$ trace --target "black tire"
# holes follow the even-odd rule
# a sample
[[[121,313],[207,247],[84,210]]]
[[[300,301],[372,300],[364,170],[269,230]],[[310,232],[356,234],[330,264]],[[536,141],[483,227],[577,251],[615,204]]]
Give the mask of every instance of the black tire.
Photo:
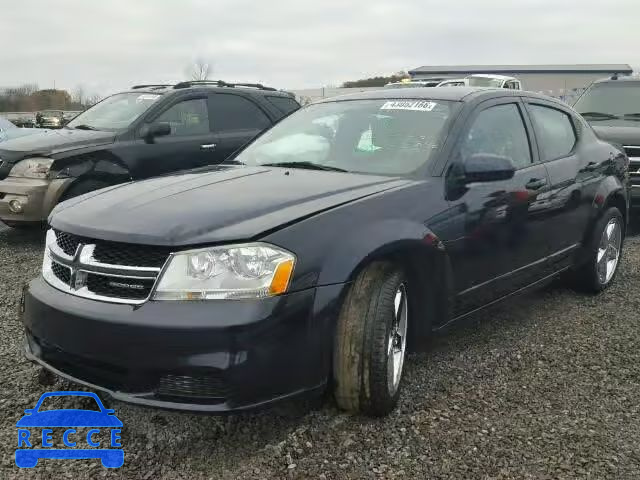
[[[81,195],[96,190],[109,186],[110,184],[106,182],[102,181],[88,180],[79,181],[71,185],[62,195],[59,201],[61,202]]]
[[[333,375],[334,379],[334,396],[339,407],[350,412],[378,416],[388,415],[395,407],[401,392],[402,380],[402,368],[406,354],[406,338],[408,318],[408,290],[405,274],[393,264],[385,262],[374,262],[365,268],[358,276],[349,291],[342,306],[337,325],[334,349]],[[404,325],[404,336],[394,336],[394,350],[402,359],[398,362],[400,374],[395,376],[388,370],[390,339],[397,326],[395,302],[396,296],[400,291],[404,291],[404,300],[400,297],[405,310]],[[396,348],[396,339],[405,341]],[[402,354],[397,352],[402,345]]]
[[[586,292],[595,294],[600,292],[607,288],[614,280],[617,274],[620,263],[625,232],[625,226],[623,216],[617,207],[609,207],[603,214],[596,224],[586,247],[589,260],[575,271],[573,277],[573,283],[578,289]],[[598,275],[598,253],[601,240],[606,227],[612,221],[617,222],[620,229],[620,240],[618,252],[618,260],[612,275],[603,281],[602,277]]]

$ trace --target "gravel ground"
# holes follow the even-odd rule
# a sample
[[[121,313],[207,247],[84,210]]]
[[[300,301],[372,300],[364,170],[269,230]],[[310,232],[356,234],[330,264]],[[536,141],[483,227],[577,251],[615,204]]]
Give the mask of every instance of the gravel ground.
[[[328,403],[318,410],[305,410],[296,405],[251,415],[220,417],[200,416],[154,411],[113,402],[118,417],[124,422],[123,439],[126,454],[124,467],[117,470],[104,470],[97,461],[43,461],[33,470],[19,471],[12,461],[17,442],[15,422],[48,388],[37,385],[36,368],[24,360],[21,353],[21,327],[16,314],[20,285],[39,273],[43,235],[6,230],[0,234],[0,361],[1,453],[0,478],[80,478],[111,477],[136,479],[331,478],[506,479],[635,479],[640,477],[640,300],[635,289],[640,283],[640,237],[628,238],[622,268],[614,286],[598,297],[583,296],[557,286],[497,307],[435,338],[428,353],[410,356],[399,410],[385,420],[347,416]],[[54,388],[71,389],[71,384],[59,383]]]

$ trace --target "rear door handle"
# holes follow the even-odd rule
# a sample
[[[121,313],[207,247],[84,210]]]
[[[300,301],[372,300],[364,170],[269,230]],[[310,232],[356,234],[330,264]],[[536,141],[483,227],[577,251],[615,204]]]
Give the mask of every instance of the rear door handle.
[[[545,179],[541,179],[533,178],[529,180],[529,182],[524,186],[529,190],[537,190],[543,187],[547,184],[547,180]]]
[[[203,150],[211,150],[215,149],[217,145],[214,143],[210,143],[212,144],[204,144],[200,145],[200,149]]]

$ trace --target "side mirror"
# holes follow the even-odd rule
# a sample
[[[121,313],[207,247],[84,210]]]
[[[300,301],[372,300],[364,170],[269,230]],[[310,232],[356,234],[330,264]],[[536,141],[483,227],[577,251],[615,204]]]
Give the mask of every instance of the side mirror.
[[[171,134],[171,127],[169,123],[161,122],[163,123],[156,123],[146,124],[141,127],[140,133],[147,143],[153,143],[153,140],[155,137],[164,136]]]
[[[466,159],[463,165],[463,175],[464,183],[481,182],[487,182],[505,180],[511,179],[514,175],[516,170],[512,160],[507,157],[497,155],[482,153],[478,153],[472,155]]]

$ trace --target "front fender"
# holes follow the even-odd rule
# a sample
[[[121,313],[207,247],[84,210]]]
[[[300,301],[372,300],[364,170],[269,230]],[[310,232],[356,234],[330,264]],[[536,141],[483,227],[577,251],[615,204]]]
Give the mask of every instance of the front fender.
[[[371,259],[390,255],[411,249],[434,249],[434,245],[429,245],[425,239],[435,237],[431,231],[424,225],[406,220],[387,219],[367,226],[361,229],[349,232],[333,244],[327,251],[319,272],[317,281],[318,285],[349,282],[354,278],[360,267]]]

